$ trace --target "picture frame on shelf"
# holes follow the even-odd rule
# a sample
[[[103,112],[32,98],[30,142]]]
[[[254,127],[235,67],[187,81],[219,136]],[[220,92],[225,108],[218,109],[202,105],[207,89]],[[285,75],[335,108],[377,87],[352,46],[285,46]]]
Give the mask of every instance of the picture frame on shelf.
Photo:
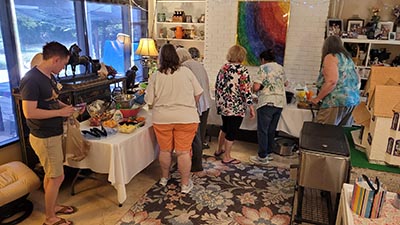
[[[388,40],[396,40],[396,32],[389,32]]]
[[[352,32],[356,32],[358,34],[362,34],[362,29],[364,26],[364,20],[362,19],[348,19],[347,22],[347,31],[348,33]]]
[[[336,35],[336,36],[340,36],[343,30],[343,20],[341,19],[327,19],[327,28],[326,26],[327,34],[325,35],[329,36]]]
[[[394,23],[390,21],[386,21],[388,22],[379,22],[377,27],[378,29],[376,30],[380,33],[375,33],[375,36],[379,36],[380,34],[380,39],[387,40],[389,37],[389,33],[393,31]]]

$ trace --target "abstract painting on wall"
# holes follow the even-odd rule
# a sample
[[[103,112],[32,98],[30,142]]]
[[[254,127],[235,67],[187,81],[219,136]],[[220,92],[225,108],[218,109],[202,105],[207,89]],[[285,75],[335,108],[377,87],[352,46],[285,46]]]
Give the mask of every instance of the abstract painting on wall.
[[[263,50],[273,49],[275,53],[277,63],[283,65],[286,39],[286,34],[288,25],[290,10],[290,1],[239,1],[237,34],[237,42],[247,50],[247,60],[245,61],[245,65],[256,66],[260,65],[259,55]]]

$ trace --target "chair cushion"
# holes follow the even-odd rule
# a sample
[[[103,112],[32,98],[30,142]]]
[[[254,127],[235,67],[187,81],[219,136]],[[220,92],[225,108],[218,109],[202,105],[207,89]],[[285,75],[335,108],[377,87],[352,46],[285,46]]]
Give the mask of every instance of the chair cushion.
[[[40,187],[40,181],[36,174],[29,168],[23,163],[18,161],[16,161],[0,165],[0,207],[23,196]]]
[[[11,171],[5,170],[4,171],[0,171],[0,189],[1,189],[9,185],[17,180],[13,173]]]

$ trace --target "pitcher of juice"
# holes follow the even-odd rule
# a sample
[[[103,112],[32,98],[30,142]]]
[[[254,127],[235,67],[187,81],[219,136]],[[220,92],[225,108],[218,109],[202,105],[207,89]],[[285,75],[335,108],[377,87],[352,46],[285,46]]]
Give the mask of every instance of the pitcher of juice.
[[[309,101],[314,95],[313,91],[312,90],[308,90],[306,93],[307,100]]]

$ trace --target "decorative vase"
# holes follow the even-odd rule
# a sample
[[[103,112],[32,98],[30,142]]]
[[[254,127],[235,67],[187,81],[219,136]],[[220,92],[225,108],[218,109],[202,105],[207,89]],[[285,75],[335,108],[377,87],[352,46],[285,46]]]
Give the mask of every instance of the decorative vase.
[[[182,26],[177,26],[175,32],[175,38],[178,39],[182,39],[183,37],[183,30]]]
[[[368,39],[374,39],[375,37],[375,31],[377,28],[377,23],[370,21],[372,22],[367,23],[366,28],[366,35]]]

